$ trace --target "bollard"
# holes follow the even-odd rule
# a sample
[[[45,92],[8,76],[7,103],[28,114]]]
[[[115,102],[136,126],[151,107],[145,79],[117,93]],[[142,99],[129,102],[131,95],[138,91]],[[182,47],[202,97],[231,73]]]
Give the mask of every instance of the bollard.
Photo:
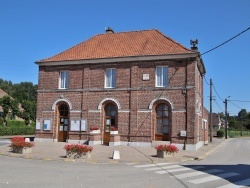
[[[120,159],[120,155],[119,150],[114,150],[113,153],[113,159]]]
[[[25,142],[30,142],[30,138],[25,138]]]

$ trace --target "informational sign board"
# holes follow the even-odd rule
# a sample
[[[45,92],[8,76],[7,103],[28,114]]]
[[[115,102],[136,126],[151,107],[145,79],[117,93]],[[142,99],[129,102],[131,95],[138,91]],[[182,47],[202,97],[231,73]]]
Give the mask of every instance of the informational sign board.
[[[36,130],[40,130],[41,129],[41,125],[40,121],[36,120]]]
[[[51,130],[51,120],[47,119],[45,119],[43,125],[43,130]]]
[[[87,120],[86,119],[82,119],[81,122],[81,131],[87,131]]]
[[[70,123],[71,121],[70,127],[70,131],[80,131],[80,120],[71,120]]]

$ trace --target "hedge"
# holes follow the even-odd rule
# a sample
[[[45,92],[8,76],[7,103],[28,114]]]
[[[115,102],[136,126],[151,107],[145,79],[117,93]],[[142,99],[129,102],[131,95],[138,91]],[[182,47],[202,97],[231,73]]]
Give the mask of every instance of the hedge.
[[[34,135],[35,133],[35,125],[33,125],[29,126],[25,125],[25,123],[21,121],[8,121],[7,126],[0,125],[0,136],[18,135]]]
[[[224,130],[218,130],[217,133],[217,137],[224,137]]]

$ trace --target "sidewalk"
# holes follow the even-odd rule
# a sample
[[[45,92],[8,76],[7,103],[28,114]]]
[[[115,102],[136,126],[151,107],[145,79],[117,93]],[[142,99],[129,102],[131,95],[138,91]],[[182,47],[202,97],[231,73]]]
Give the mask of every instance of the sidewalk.
[[[65,155],[66,153],[63,147],[68,143],[58,142],[35,142],[35,146],[32,150],[32,154],[20,154],[12,153],[8,143],[7,144],[0,146],[0,155],[8,156],[13,157],[30,159],[39,160],[51,160],[72,162],[75,161],[79,162],[98,163],[146,163],[169,162],[171,163],[176,162],[182,162],[192,160],[202,159],[204,158],[214,151],[214,149],[222,143],[225,139],[213,138],[213,142],[200,148],[198,151],[185,151],[181,150],[173,157],[169,157],[164,159],[156,157],[156,152],[155,148],[151,147],[142,147],[120,146],[115,146],[113,147],[101,145],[97,145],[93,146],[93,150],[91,154],[91,159],[67,159]],[[120,154],[120,159],[116,160],[112,159],[114,150],[118,150]]]

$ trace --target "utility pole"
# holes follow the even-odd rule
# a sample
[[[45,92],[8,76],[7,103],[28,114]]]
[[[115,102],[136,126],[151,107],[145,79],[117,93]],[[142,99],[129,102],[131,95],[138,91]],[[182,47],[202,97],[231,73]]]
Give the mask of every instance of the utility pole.
[[[212,129],[212,79],[210,79],[210,122],[209,120],[210,124],[209,126],[210,132],[210,142],[212,143],[213,132]]]
[[[228,101],[226,97],[224,104],[225,102],[225,139],[229,138],[228,137],[227,132],[228,127],[227,126],[227,101]]]

